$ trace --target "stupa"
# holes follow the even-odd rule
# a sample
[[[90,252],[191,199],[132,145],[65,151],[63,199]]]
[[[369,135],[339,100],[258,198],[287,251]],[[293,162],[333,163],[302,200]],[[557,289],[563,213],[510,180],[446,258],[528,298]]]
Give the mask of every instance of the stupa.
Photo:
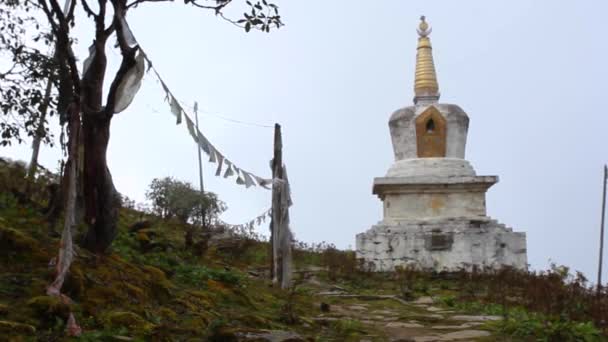
[[[402,108],[393,113],[389,120],[389,126],[395,160],[385,177],[374,178],[373,191],[383,202],[383,220],[365,232],[356,236],[356,255],[377,271],[392,271],[397,266],[411,265],[416,268],[439,271],[452,271],[502,267],[507,266],[523,269],[527,268],[526,235],[522,232],[516,232],[486,215],[486,190],[499,181],[497,176],[478,176],[472,166],[465,158],[465,151],[469,122],[467,115],[458,105],[439,103],[440,95],[429,36],[431,30],[425,18],[421,16],[417,51],[413,106]]]

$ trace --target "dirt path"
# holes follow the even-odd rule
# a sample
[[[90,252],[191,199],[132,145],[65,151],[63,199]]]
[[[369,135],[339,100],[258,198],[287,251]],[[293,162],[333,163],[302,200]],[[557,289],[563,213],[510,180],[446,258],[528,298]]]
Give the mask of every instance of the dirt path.
[[[358,341],[414,341],[418,342],[435,341],[463,341],[492,340],[490,332],[482,328],[487,321],[502,319],[496,316],[471,316],[437,307],[431,297],[424,297],[412,302],[406,302],[396,297],[388,296],[363,296],[334,292],[320,292],[320,299],[324,303],[329,304],[329,311],[325,312],[314,318],[314,320],[328,326],[333,322],[340,320],[351,322],[355,325],[360,324],[365,332],[373,331]]]

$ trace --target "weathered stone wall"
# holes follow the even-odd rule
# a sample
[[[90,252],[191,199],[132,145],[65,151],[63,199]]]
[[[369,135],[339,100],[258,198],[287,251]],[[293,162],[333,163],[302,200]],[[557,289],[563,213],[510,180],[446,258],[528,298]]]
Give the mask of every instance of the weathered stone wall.
[[[386,176],[389,177],[403,177],[426,176],[455,177],[453,176],[475,176],[475,171],[468,161],[464,159],[454,158],[416,158],[414,159],[405,159],[396,161],[389,169]]]
[[[404,266],[411,265],[420,269],[432,269],[438,271],[457,271],[463,269],[470,270],[472,266],[497,268],[503,266],[510,266],[522,269],[527,268],[526,244],[525,233],[514,232],[510,229],[494,220],[486,217],[476,219],[458,218],[431,220],[416,220],[402,221],[397,224],[388,224],[383,221],[366,232],[357,235],[356,239],[357,247],[357,257],[363,259],[368,263],[374,263],[376,271],[392,271],[397,266]]]
[[[485,193],[481,192],[432,193],[428,193],[394,194],[396,195],[387,194],[383,201],[385,221],[395,221],[403,219],[417,219],[447,217],[456,217],[464,215],[470,217],[482,217],[486,215]]]

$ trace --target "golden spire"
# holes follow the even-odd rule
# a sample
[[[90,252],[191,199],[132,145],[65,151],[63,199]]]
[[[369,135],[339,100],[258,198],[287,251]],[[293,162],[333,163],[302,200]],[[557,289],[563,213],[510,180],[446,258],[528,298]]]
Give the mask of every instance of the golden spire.
[[[421,16],[421,21],[418,29],[417,29],[419,36],[418,42],[416,63],[415,82],[414,88],[415,92],[414,102],[416,103],[419,99],[426,99],[435,101],[439,99],[439,92],[437,79],[433,60],[431,43],[428,36],[432,31],[425,20],[425,16]]]

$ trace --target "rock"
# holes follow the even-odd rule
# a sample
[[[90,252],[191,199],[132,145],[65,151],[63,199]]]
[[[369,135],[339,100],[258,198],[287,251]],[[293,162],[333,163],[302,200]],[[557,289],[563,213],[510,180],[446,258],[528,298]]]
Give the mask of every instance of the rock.
[[[478,322],[483,321],[498,321],[502,319],[503,318],[499,316],[481,315],[476,316],[470,315],[456,315],[449,318],[453,320],[464,321],[476,321]]]
[[[460,331],[452,332],[441,336],[439,340],[442,341],[446,341],[465,340],[469,341],[477,338],[491,336],[490,332],[481,330],[462,330]]]
[[[330,325],[332,321],[333,322],[337,321],[340,319],[333,317],[317,317],[311,319],[319,324],[326,326]]]
[[[386,317],[382,320],[386,322],[392,322],[397,321],[400,319],[397,317]]]
[[[235,335],[238,341],[254,341],[259,342],[263,341],[272,342],[304,342],[305,340],[298,334],[294,332],[289,331],[271,330],[257,330],[259,331],[239,332],[235,332]]]
[[[426,296],[425,297],[421,297],[411,303],[416,304],[422,304],[426,305],[430,304],[434,304],[434,300],[430,297]]]
[[[325,291],[317,293],[319,294],[317,295],[321,296],[335,296],[343,294],[343,292],[339,291]]]
[[[368,309],[366,305],[360,304],[362,305],[354,305],[348,306],[348,310],[349,309],[353,311],[367,311]]]
[[[21,323],[9,321],[0,321],[0,336],[23,335],[32,335],[36,333],[36,328],[30,325]]]
[[[397,314],[393,311],[387,310],[375,310],[371,313],[383,315],[395,315]]]
[[[431,329],[442,330],[455,330],[464,328],[468,328],[470,326],[466,326],[466,324],[461,324],[463,325],[440,325],[432,326]]]
[[[246,273],[248,273],[248,275],[254,278],[259,278],[261,276],[260,273],[255,271],[250,270]]]
[[[416,328],[424,328],[424,326],[420,324],[416,323],[395,322],[394,322],[391,322],[385,325],[386,328],[409,328],[407,329]]]
[[[417,315],[420,317],[434,319],[443,319],[444,317],[443,315],[437,314],[424,314],[420,315]]]
[[[443,311],[443,309],[435,307],[428,307],[427,310],[431,312],[438,312]]]
[[[417,342],[432,342],[439,341],[438,337],[436,336],[417,336],[412,338],[412,341]]]

